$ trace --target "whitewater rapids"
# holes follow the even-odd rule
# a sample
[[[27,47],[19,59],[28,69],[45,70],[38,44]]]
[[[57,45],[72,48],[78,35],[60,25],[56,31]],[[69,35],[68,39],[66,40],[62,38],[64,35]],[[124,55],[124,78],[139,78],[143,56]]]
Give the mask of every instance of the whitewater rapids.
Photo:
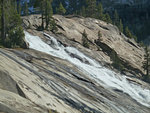
[[[145,106],[150,107],[150,90],[142,88],[140,85],[135,84],[131,83],[126,79],[127,77],[118,73],[116,73],[113,71],[107,68],[103,67],[97,62],[93,59],[92,59],[85,55],[75,48],[73,47],[65,47],[58,42],[55,38],[45,33],[44,34],[46,37],[51,39],[51,45],[46,43],[43,41],[42,41],[40,37],[31,35],[27,32],[25,32],[25,38],[26,40],[29,44],[29,48],[31,48],[54,56],[59,58],[67,60],[76,66],[83,72],[87,74],[91,77],[96,78],[99,83],[105,87],[112,89],[116,89],[120,90],[129,95],[138,102]],[[78,57],[83,59],[89,63],[86,63],[75,57],[72,57],[71,54],[78,56]]]

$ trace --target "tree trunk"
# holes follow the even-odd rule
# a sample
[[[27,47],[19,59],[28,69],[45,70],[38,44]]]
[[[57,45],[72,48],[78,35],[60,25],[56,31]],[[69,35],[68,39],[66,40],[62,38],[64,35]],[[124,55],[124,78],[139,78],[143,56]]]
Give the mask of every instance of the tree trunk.
[[[42,24],[41,25],[43,31],[44,29],[44,1],[41,1],[41,12],[42,20]]]
[[[2,0],[1,3],[1,12],[2,10],[1,21],[2,29],[1,33],[2,43],[4,43],[5,37],[5,17],[4,4],[4,0]]]
[[[43,31],[44,29],[44,15],[42,10],[42,24],[41,25]]]

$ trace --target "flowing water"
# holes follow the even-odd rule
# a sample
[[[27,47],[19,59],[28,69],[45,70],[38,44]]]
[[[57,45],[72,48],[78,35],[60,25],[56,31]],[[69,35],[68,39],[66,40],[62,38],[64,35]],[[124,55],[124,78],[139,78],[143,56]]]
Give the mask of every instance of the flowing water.
[[[67,60],[76,66],[83,72],[95,79],[96,78],[99,83],[104,86],[108,88],[120,90],[129,95],[138,102],[145,106],[150,107],[150,90],[142,88],[140,85],[135,84],[131,83],[126,79],[127,77],[118,73],[116,73],[113,71],[107,68],[103,67],[97,62],[93,59],[85,55],[74,47],[65,47],[58,42],[55,38],[48,35],[49,34],[44,33],[45,37],[49,38],[50,39],[50,43],[48,44],[41,40],[41,38],[37,36],[34,36],[30,34],[27,32],[25,32],[25,38],[26,40],[29,44],[29,48],[31,48],[39,51],[44,52],[59,58]]]

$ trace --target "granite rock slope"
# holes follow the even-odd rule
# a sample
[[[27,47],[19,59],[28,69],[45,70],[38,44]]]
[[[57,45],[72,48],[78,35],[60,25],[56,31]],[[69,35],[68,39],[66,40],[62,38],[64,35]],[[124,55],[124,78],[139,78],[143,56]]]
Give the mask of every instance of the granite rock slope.
[[[55,113],[149,113],[150,107],[143,105],[139,97],[140,103],[131,95],[125,91],[115,87],[108,87],[109,82],[105,84],[101,77],[105,77],[103,72],[99,73],[99,79],[85,72],[84,68],[80,68],[67,59],[60,58],[52,52],[53,56],[42,51],[38,51],[31,48],[29,44],[30,49],[5,49],[0,48],[0,112],[11,113]],[[40,15],[32,15],[27,17],[23,17],[23,24],[26,31],[32,35],[40,37],[43,43],[47,44],[47,49],[51,48],[56,51],[60,49],[56,47],[54,40],[48,36],[48,34],[57,40],[57,46],[62,47],[65,53],[70,57],[76,61],[80,61],[81,65],[83,62],[87,67],[91,65],[89,58],[100,63],[102,67],[98,67],[98,69],[107,67],[112,72],[116,73],[115,77],[119,80],[118,87],[121,87],[125,85],[123,79],[120,85],[119,84],[124,75],[119,74],[119,72],[115,72],[111,65],[112,62],[109,53],[112,50],[116,52],[118,56],[124,64],[126,69],[125,71],[127,83],[133,86],[140,86],[141,92],[138,93],[139,96],[145,99],[150,97],[143,95],[149,92],[150,86],[144,82],[135,77],[140,76],[143,72],[142,67],[141,69],[144,53],[143,48],[138,45],[134,40],[128,38],[118,31],[116,27],[99,20],[74,16],[66,16],[54,15],[57,24],[58,30],[55,34],[49,31],[42,32],[37,30],[37,27],[41,25]],[[88,49],[82,46],[82,33],[85,28],[88,35],[88,40],[90,44],[90,48]],[[82,55],[76,54],[66,47],[74,47],[88,57],[83,58]],[[102,40],[100,44],[96,44],[97,34],[100,29],[102,36]],[[139,91],[130,89],[133,94]],[[37,43],[36,48],[44,46]],[[62,57],[64,55],[58,54]]]

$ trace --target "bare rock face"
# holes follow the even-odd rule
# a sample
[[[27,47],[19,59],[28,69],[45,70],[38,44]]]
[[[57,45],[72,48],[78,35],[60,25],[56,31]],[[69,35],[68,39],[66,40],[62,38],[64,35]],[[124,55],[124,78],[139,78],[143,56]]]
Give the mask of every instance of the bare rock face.
[[[133,99],[128,95],[122,91],[116,89],[112,90],[106,87],[104,87],[99,84],[93,79],[88,76],[78,68],[69,62],[38,51],[32,50],[12,50],[0,49],[0,73],[1,73],[0,77],[3,78],[0,84],[0,112],[11,113],[48,113],[52,111],[59,113],[78,113],[82,112],[89,113],[124,113],[128,112],[135,113],[149,113],[150,108],[143,106]],[[135,79],[129,80],[138,84],[142,84],[144,88],[145,87],[150,87],[142,81]],[[31,58],[30,62],[26,60],[27,56]],[[23,92],[24,96],[23,95],[17,92]],[[6,74],[6,77],[2,76]]]
[[[58,30],[56,34],[50,33],[52,32],[47,32],[56,38],[65,45],[72,46],[74,46],[81,50],[81,51],[98,60],[101,62],[103,62],[111,64],[112,62],[109,54],[107,54],[113,50],[114,50],[122,61],[122,62],[129,72],[133,74],[137,74],[140,76],[144,73],[142,69],[142,65],[144,52],[143,48],[141,47],[132,39],[127,38],[124,34],[120,33],[117,27],[110,24],[108,24],[100,20],[89,18],[85,18],[77,16],[66,16],[66,17],[59,15],[54,15],[55,20],[57,24]],[[41,20],[40,15],[31,15],[31,16],[23,18],[24,26],[29,26],[29,24],[31,29],[27,30],[29,31],[33,34],[38,34],[38,36],[43,37],[39,32],[38,32],[34,30],[38,28],[36,27],[41,25]],[[84,30],[85,30],[88,36],[88,38],[90,46],[90,50],[82,47],[82,34]],[[98,39],[98,31],[101,31],[102,36],[101,41],[102,39],[100,46],[98,47],[94,41]],[[74,42],[76,43],[71,43]]]
[[[142,47],[141,47],[132,39],[127,38],[126,36],[119,32],[119,30],[114,26],[110,24],[108,24],[100,20],[88,18],[75,17],[71,16],[69,17],[65,17],[58,15],[54,16],[54,17],[57,21],[58,26],[59,30],[58,32],[59,34],[63,34],[65,36],[69,39],[79,42],[81,45],[82,41],[82,34],[84,30],[85,30],[88,36],[89,41],[91,44],[90,48],[93,50],[97,50],[97,48],[94,42],[94,40],[98,39],[98,31],[100,30],[102,34],[101,42],[100,47],[104,53],[110,53],[112,49],[116,52],[122,61],[128,65],[128,70],[130,70],[130,68],[138,72],[136,73],[139,74],[143,72],[142,68],[141,68],[143,60],[144,51]],[[109,63],[110,62],[107,58],[105,61]],[[105,55],[104,55],[103,59],[105,59]],[[99,53],[99,52],[100,51],[96,52]]]

